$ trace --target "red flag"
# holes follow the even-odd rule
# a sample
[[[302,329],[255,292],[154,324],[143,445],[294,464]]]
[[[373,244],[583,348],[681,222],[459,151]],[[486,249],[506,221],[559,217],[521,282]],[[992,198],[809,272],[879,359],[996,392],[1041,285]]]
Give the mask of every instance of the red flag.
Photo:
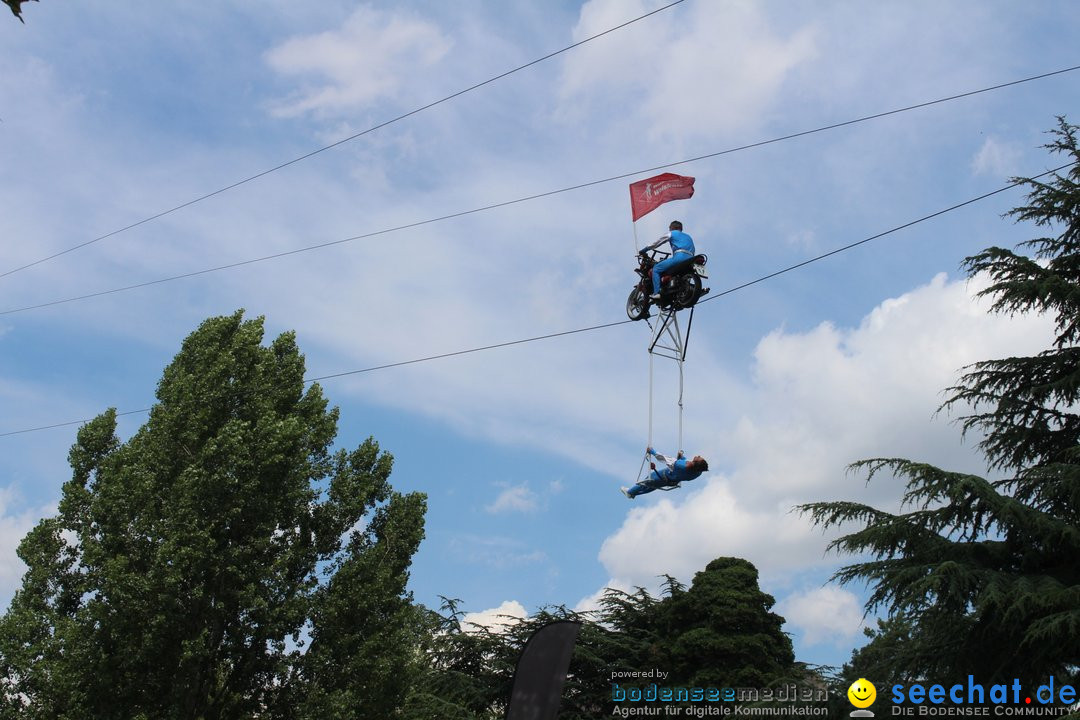
[[[666,173],[630,184],[632,215],[634,222],[666,202],[673,200],[687,199],[693,196],[694,192],[693,184],[696,178],[669,173]]]

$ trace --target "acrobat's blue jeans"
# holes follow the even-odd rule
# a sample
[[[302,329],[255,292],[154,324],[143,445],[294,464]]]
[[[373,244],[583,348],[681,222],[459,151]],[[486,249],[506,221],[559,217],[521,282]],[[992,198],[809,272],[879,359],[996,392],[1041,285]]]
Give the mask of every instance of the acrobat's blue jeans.
[[[648,478],[636,484],[626,491],[632,497],[648,493],[663,487],[673,486],[678,483],[668,477],[668,470],[657,471],[653,469]]]
[[[661,274],[681,264],[691,261],[694,256],[681,252],[677,252],[670,257],[656,264],[652,269],[652,281],[654,294],[660,294],[660,280]]]

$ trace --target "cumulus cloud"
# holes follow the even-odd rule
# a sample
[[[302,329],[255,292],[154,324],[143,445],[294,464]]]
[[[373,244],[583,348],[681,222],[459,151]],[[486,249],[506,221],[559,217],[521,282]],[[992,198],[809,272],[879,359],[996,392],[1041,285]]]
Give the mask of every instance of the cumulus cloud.
[[[730,479],[720,476],[712,476],[696,491],[686,483],[676,497],[666,496],[652,505],[632,510],[620,528],[602,544],[599,559],[618,584],[656,589],[661,575],[668,574],[686,580],[717,556],[732,556],[746,558],[760,568],[767,568],[773,571],[790,570],[820,563],[822,551],[818,539],[802,520],[779,507],[754,509],[739,499],[738,489]]]
[[[527,484],[513,485],[506,483],[497,483],[502,489],[494,501],[483,508],[489,513],[496,514],[513,512],[526,513],[531,513],[547,508],[547,499],[562,492],[564,485],[561,480],[556,479],[546,483],[546,491],[542,494],[530,489]]]
[[[568,112],[594,113],[605,107],[616,107],[626,123],[645,128],[651,137],[658,138],[701,134],[715,136],[717,132],[752,126],[777,95],[791,70],[816,54],[814,29],[806,26],[788,34],[778,31],[759,4],[746,2],[704,3],[686,7],[680,14],[667,13],[585,47],[566,60],[562,91]],[[623,0],[594,0],[583,7],[573,38],[578,41],[625,21],[632,11],[642,15],[648,9],[643,2],[628,3]],[[710,78],[707,89],[702,87],[701,78]]]
[[[865,625],[863,618],[863,609],[857,597],[852,593],[837,587],[828,586],[790,595],[775,607],[776,612],[784,617],[788,626],[796,628],[802,633],[803,642],[809,645],[827,643],[841,647],[848,647]]]
[[[528,614],[522,604],[514,600],[506,600],[497,607],[473,613],[466,613],[463,618],[463,624],[466,630],[476,626],[483,627],[496,632],[513,624],[517,620],[526,618]]]
[[[284,75],[315,79],[293,97],[278,104],[274,111],[281,116],[293,116],[311,112],[329,114],[361,108],[376,100],[392,96],[399,91],[402,82],[418,69],[434,65],[448,52],[451,42],[432,22],[361,5],[339,29],[289,39],[268,52],[265,59],[273,69]]]
[[[1022,151],[1016,146],[999,140],[993,137],[987,137],[978,151],[972,161],[972,171],[979,176],[989,176],[1000,179],[1004,179],[1020,175],[1020,161],[1022,157]]]
[[[516,486],[505,487],[495,500],[484,509],[491,513],[516,512],[532,512],[539,508],[539,498],[537,494],[524,485]]]
[[[743,404],[744,412],[715,440],[713,468],[722,468],[670,495],[641,497],[621,525],[603,544],[598,557],[615,583],[655,587],[655,575],[667,571],[685,580],[714,557],[727,555],[747,558],[760,568],[764,583],[783,588],[792,573],[835,566],[838,559],[825,555],[828,537],[791,509],[800,502],[853,498],[889,508],[897,509],[902,487],[881,477],[871,484],[844,469],[856,459],[879,456],[902,456],[975,472],[985,470],[970,445],[963,445],[957,427],[933,413],[942,401],[941,390],[954,382],[960,367],[981,359],[1039,351],[1052,335],[1049,318],[987,316],[986,303],[973,297],[983,283],[950,282],[941,274],[928,284],[877,306],[856,328],[840,328],[826,322],[806,332],[773,331],[757,345],[751,400]],[[792,604],[800,618],[827,600],[840,603],[840,595],[815,594]]]
[[[622,586],[617,583],[609,583],[606,588],[601,588],[590,594],[580,599],[574,606],[574,611],[580,613],[595,613],[601,609],[601,602],[608,587],[625,592],[632,592],[632,588]]]

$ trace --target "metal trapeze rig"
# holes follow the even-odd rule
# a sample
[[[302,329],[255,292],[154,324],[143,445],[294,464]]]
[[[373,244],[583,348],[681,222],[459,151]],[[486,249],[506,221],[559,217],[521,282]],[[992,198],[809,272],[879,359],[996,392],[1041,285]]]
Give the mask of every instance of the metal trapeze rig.
[[[640,278],[628,297],[626,307],[627,315],[632,321],[645,320],[653,332],[649,344],[649,393],[648,448],[653,446],[654,383],[655,357],[674,360],[678,368],[678,454],[682,453],[683,421],[684,365],[695,305],[710,290],[704,287],[706,255],[695,254],[692,239],[682,231],[682,222],[672,221],[669,227],[670,233],[651,245],[637,252],[638,266],[635,271]],[[635,248],[641,247],[638,243],[636,221],[668,201],[690,199],[694,194],[695,178],[668,172],[629,184]],[[653,268],[662,261],[658,293],[654,295]],[[680,323],[678,313],[683,310],[689,310],[684,331]],[[665,241],[670,241],[672,253],[667,253],[657,248]],[[650,457],[646,452],[639,473],[639,483]],[[685,253],[678,262],[671,262],[676,253]],[[650,309],[656,312],[655,319],[651,319]]]
[[[707,276],[705,270],[706,256],[698,255],[676,267],[661,279],[661,291],[659,300],[652,300],[648,294],[651,288],[651,269],[655,263],[667,257],[666,253],[654,250],[650,253],[639,252],[639,284],[632,291],[627,302],[627,315],[633,320],[645,320],[651,331],[649,346],[648,447],[653,447],[655,358],[659,357],[675,361],[678,371],[678,452],[682,454],[685,374],[684,367],[695,307],[700,298],[710,291],[702,285]],[[649,459],[647,453],[639,469],[639,481],[647,475],[646,465]],[[680,321],[679,313],[685,310],[685,328]]]

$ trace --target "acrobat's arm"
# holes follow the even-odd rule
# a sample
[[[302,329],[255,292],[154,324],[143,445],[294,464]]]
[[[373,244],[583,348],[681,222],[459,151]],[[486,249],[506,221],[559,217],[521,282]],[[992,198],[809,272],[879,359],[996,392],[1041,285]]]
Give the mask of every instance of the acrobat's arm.
[[[671,469],[676,459],[668,457],[662,454],[658,453],[651,447],[647,449],[647,453],[657,458],[666,464]]]
[[[658,247],[665,242],[670,241],[671,237],[670,232],[661,237],[653,243],[643,248],[641,252],[654,249]]]

